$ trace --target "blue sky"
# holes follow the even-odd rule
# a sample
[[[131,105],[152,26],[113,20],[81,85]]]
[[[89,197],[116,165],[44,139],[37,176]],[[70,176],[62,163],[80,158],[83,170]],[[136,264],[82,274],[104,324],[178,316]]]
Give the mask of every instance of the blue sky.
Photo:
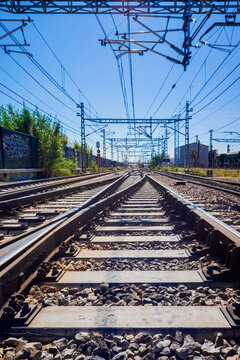
[[[239,108],[240,90],[239,69],[239,47],[229,55],[225,52],[213,49],[208,46],[203,46],[197,50],[193,47],[191,63],[184,73],[182,66],[177,64],[172,68],[173,63],[155,54],[148,52],[141,56],[132,54],[133,74],[133,83],[136,117],[144,118],[157,93],[161,89],[157,98],[147,115],[156,118],[169,118],[179,113],[184,107],[186,100],[191,101],[202,87],[204,87],[191,105],[193,109],[190,125],[190,136],[192,142],[198,133],[201,143],[209,144],[209,129],[220,129],[214,133],[214,137],[232,137],[222,131],[240,131]],[[33,15],[32,18],[36,27],[44,37],[83,93],[101,116],[114,118],[126,117],[116,60],[109,46],[103,47],[98,40],[104,38],[102,31],[94,15]],[[76,108],[73,102],[54,86],[49,81],[25,55],[15,54],[7,55],[0,48],[0,82],[21,95],[18,97],[0,84],[1,90],[22,102],[21,97],[24,97],[42,109],[63,121],[78,132],[80,128],[80,118],[75,116]],[[26,41],[32,45],[27,49],[42,66],[61,84],[61,67],[36,30],[33,24],[29,24],[25,29]],[[239,39],[239,30],[230,28],[225,31],[226,28],[213,30],[209,36],[209,43],[226,44],[228,40],[235,45]],[[122,59],[124,68],[130,117],[132,115],[130,78],[128,56],[124,55]],[[109,15],[103,15],[99,18],[109,38],[116,39],[114,25]],[[75,100],[79,102],[79,93],[74,85],[65,74],[65,86],[67,91]],[[165,20],[144,18],[140,20],[154,29],[162,29],[165,25]],[[128,131],[127,127],[123,125],[111,125],[106,131],[113,130],[116,137],[125,137]],[[113,17],[120,32],[127,32],[127,19],[120,15]],[[68,108],[55,99],[35,82],[15,61],[16,61],[44,86],[48,91],[69,107]],[[182,32],[174,32],[167,39],[180,46],[182,39]],[[11,102],[16,108],[21,106],[0,92],[0,103],[5,105]],[[88,137],[88,144],[94,148],[97,140],[102,141],[99,132]],[[161,44],[156,49],[172,56],[176,56],[172,50]],[[36,99],[6,74],[2,69],[6,71],[16,80],[40,99]],[[214,143],[214,147],[220,152],[226,152],[227,144]],[[1,18],[15,18],[22,19],[26,16],[1,13]],[[70,141],[76,139],[80,141],[80,135],[66,130]],[[143,29],[131,19],[130,23],[132,31],[138,31]],[[213,17],[205,28],[206,30],[215,20],[224,21],[223,16]],[[173,156],[173,135],[169,137],[169,153]],[[222,62],[224,63],[211,81],[207,81]],[[162,136],[164,130],[157,127],[154,137]],[[145,40],[153,40],[153,35],[137,35],[138,39],[145,36]],[[175,28],[180,27],[181,23],[178,19],[170,25]],[[231,145],[231,151],[240,150],[240,144]],[[5,24],[11,29],[15,24],[11,23]],[[229,89],[222,95],[218,95],[229,86]],[[211,100],[215,100],[211,104],[201,111]],[[91,105],[81,98],[92,111]],[[17,33],[16,37],[21,41],[21,34]],[[185,140],[180,135],[180,145]],[[110,158],[110,148],[106,155]],[[90,133],[92,129],[88,128],[86,132]],[[172,92],[171,87],[176,84]],[[164,81],[169,72],[168,79]],[[162,106],[156,111],[162,102]],[[235,122],[224,127],[235,120]],[[211,92],[217,86],[216,90]],[[0,44],[4,43],[3,39]]]

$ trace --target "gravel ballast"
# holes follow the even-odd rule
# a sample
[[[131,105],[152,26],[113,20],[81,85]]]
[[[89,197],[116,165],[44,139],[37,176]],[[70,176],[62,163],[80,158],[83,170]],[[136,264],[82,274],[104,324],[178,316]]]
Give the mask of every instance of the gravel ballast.
[[[131,284],[127,284],[116,286],[110,286],[106,282],[97,287],[85,287],[84,289],[71,287],[66,287],[60,290],[55,286],[44,285],[40,286],[35,285],[30,289],[29,294],[26,298],[27,302],[37,303],[46,306],[58,305],[61,306],[147,306],[224,306],[230,305],[234,302],[240,302],[240,290],[231,288],[212,288],[204,286],[193,288],[184,285],[174,286],[152,286],[148,284],[137,285]]]
[[[33,360],[49,360],[53,359],[60,360],[70,359],[77,360],[125,360],[129,359],[136,360],[178,360],[176,359],[185,360],[189,359],[194,360],[199,360],[203,359],[210,360],[238,360],[240,355],[240,346],[234,339],[225,339],[221,333],[218,333],[215,339],[210,340],[198,341],[190,335],[184,335],[181,331],[176,331],[175,335],[170,334],[166,335],[159,334],[151,335],[148,333],[139,333],[135,335],[127,333],[122,335],[82,332],[77,333],[73,338],[56,338],[53,342],[44,343],[37,341],[29,341],[24,338],[20,338],[10,337],[0,343],[0,358],[6,360],[32,359]]]

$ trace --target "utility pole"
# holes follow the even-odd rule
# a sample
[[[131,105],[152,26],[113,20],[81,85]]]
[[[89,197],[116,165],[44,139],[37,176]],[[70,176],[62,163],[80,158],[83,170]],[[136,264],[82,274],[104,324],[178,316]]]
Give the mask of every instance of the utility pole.
[[[128,159],[127,152],[128,148],[127,150],[127,137],[125,140],[125,152],[126,150],[125,155],[124,161],[127,163]]]
[[[180,133],[179,128],[179,121],[174,121],[174,159],[175,167],[179,162],[179,133]]]
[[[103,142],[103,158],[106,159],[106,134],[105,129],[102,129],[101,132],[102,132]]]
[[[186,104],[185,113],[186,117],[185,115],[185,155],[184,168],[188,167],[187,168],[189,172],[190,162],[190,157],[189,140],[189,119],[191,119],[190,115],[189,115],[191,110],[189,107],[189,103],[187,100]]]
[[[190,52],[191,46],[191,36],[190,32],[191,14],[191,2],[190,0],[186,0],[185,2],[186,6],[184,16],[183,15],[184,22],[183,26],[184,36],[183,49],[184,47],[184,56],[183,61],[184,67],[184,71],[186,70],[186,66],[189,65],[191,56],[191,50]]]
[[[167,127],[165,128],[165,132],[164,147],[164,152],[165,158],[167,157],[168,153],[168,134]]]
[[[105,129],[102,129],[101,132],[102,132],[103,142],[103,166],[105,166],[106,152],[106,134]]]
[[[152,129],[152,117],[150,117],[150,133],[151,147],[151,155],[153,158],[154,154],[154,145],[152,139],[153,132]]]
[[[87,161],[86,152],[86,143],[85,130],[85,126],[84,109],[84,105],[83,101],[80,105],[81,115],[81,149],[82,167],[82,171],[85,172],[86,172],[86,166],[87,168],[86,159]]]
[[[160,155],[160,145],[161,141],[160,143],[160,138],[158,138],[158,155]]]
[[[174,122],[174,163],[176,167],[177,164],[177,135],[176,122]]]
[[[162,134],[161,139],[161,155],[164,156],[164,137]]]
[[[113,139],[110,139],[111,143],[111,159],[113,162]]]
[[[77,116],[80,116],[81,122],[80,120],[81,136],[81,168],[84,173],[86,170],[86,153],[85,155],[86,149],[86,142],[85,129],[85,125],[84,108],[84,103],[81,102],[79,106],[79,104],[77,104],[77,108],[80,108],[80,113],[77,112]],[[85,161],[84,159],[85,157]]]
[[[213,168],[213,130],[211,130],[213,129],[209,130],[210,135],[209,150],[210,150],[209,153],[209,167]]]

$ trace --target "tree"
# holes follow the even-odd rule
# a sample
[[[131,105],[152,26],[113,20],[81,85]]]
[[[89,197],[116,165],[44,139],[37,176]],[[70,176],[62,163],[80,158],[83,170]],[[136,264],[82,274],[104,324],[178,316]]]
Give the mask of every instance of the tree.
[[[67,138],[63,131],[59,121],[55,120],[54,121],[49,117],[41,114],[37,111],[32,112],[28,109],[24,107],[22,110],[14,110],[12,106],[8,105],[6,109],[3,105],[0,109],[0,126],[25,133],[39,138],[39,160],[40,166],[48,176],[54,176],[62,174],[71,174],[70,170],[75,166],[72,161],[64,158],[63,146],[67,144]]]
[[[154,169],[155,167],[160,166],[161,166],[163,158],[163,156],[161,153],[160,155],[156,155],[151,157],[149,164],[150,167]]]
[[[82,147],[80,143],[76,140],[74,140],[73,145],[73,149],[77,150],[82,151]],[[90,148],[86,143],[86,147],[85,150],[87,154],[91,154],[92,156],[93,150],[94,149]]]

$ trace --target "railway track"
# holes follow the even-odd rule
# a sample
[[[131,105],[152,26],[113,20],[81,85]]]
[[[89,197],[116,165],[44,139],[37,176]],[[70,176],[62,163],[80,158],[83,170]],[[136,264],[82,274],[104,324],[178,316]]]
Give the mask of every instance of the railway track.
[[[74,178],[74,184],[68,182],[55,185],[55,188],[51,183],[51,188],[47,191],[39,190],[36,192],[32,191],[29,195],[22,196],[21,192],[17,192],[8,199],[3,201],[0,194],[0,248],[17,240],[24,234],[28,234],[35,232],[51,223],[66,212],[79,205],[105,188],[109,184],[113,182],[120,177],[120,174],[108,173],[110,174],[101,174],[99,178],[94,175],[87,176],[77,181]]]
[[[0,201],[5,201],[14,198],[26,196],[41,192],[46,192],[51,190],[55,188],[60,188],[74,184],[78,184],[78,183],[97,178],[111,174],[114,174],[114,171],[110,171],[108,172],[103,172],[92,174],[85,174],[63,177],[42,179],[38,180],[30,180],[22,182],[14,182],[0,185]]]
[[[240,233],[217,219],[152,177],[134,174],[126,179],[117,180],[113,186],[98,199],[48,230],[36,241],[33,247],[30,243],[20,255],[16,254],[2,267],[0,276],[1,310],[2,348],[2,357],[46,359],[90,359],[97,360],[108,359],[121,360],[128,359],[143,360],[192,359],[219,359],[238,360],[240,353],[239,341],[240,329],[240,292],[239,288],[240,254]]]
[[[232,192],[225,189],[222,192],[222,189],[211,185],[209,186],[200,182],[190,181],[186,179],[181,179],[177,177],[173,176],[174,177],[161,174],[158,171],[153,173],[154,178],[162,182],[173,189],[173,190],[178,192],[187,199],[216,217],[220,220],[236,229],[236,230],[240,231],[240,210],[239,195],[232,194]]]
[[[178,180],[184,180],[190,183],[197,184],[208,187],[213,189],[222,191],[236,196],[240,196],[240,182],[236,182],[224,180],[208,178],[205,178],[200,176],[187,174],[179,173],[170,173],[166,171],[157,171],[156,173]]]

